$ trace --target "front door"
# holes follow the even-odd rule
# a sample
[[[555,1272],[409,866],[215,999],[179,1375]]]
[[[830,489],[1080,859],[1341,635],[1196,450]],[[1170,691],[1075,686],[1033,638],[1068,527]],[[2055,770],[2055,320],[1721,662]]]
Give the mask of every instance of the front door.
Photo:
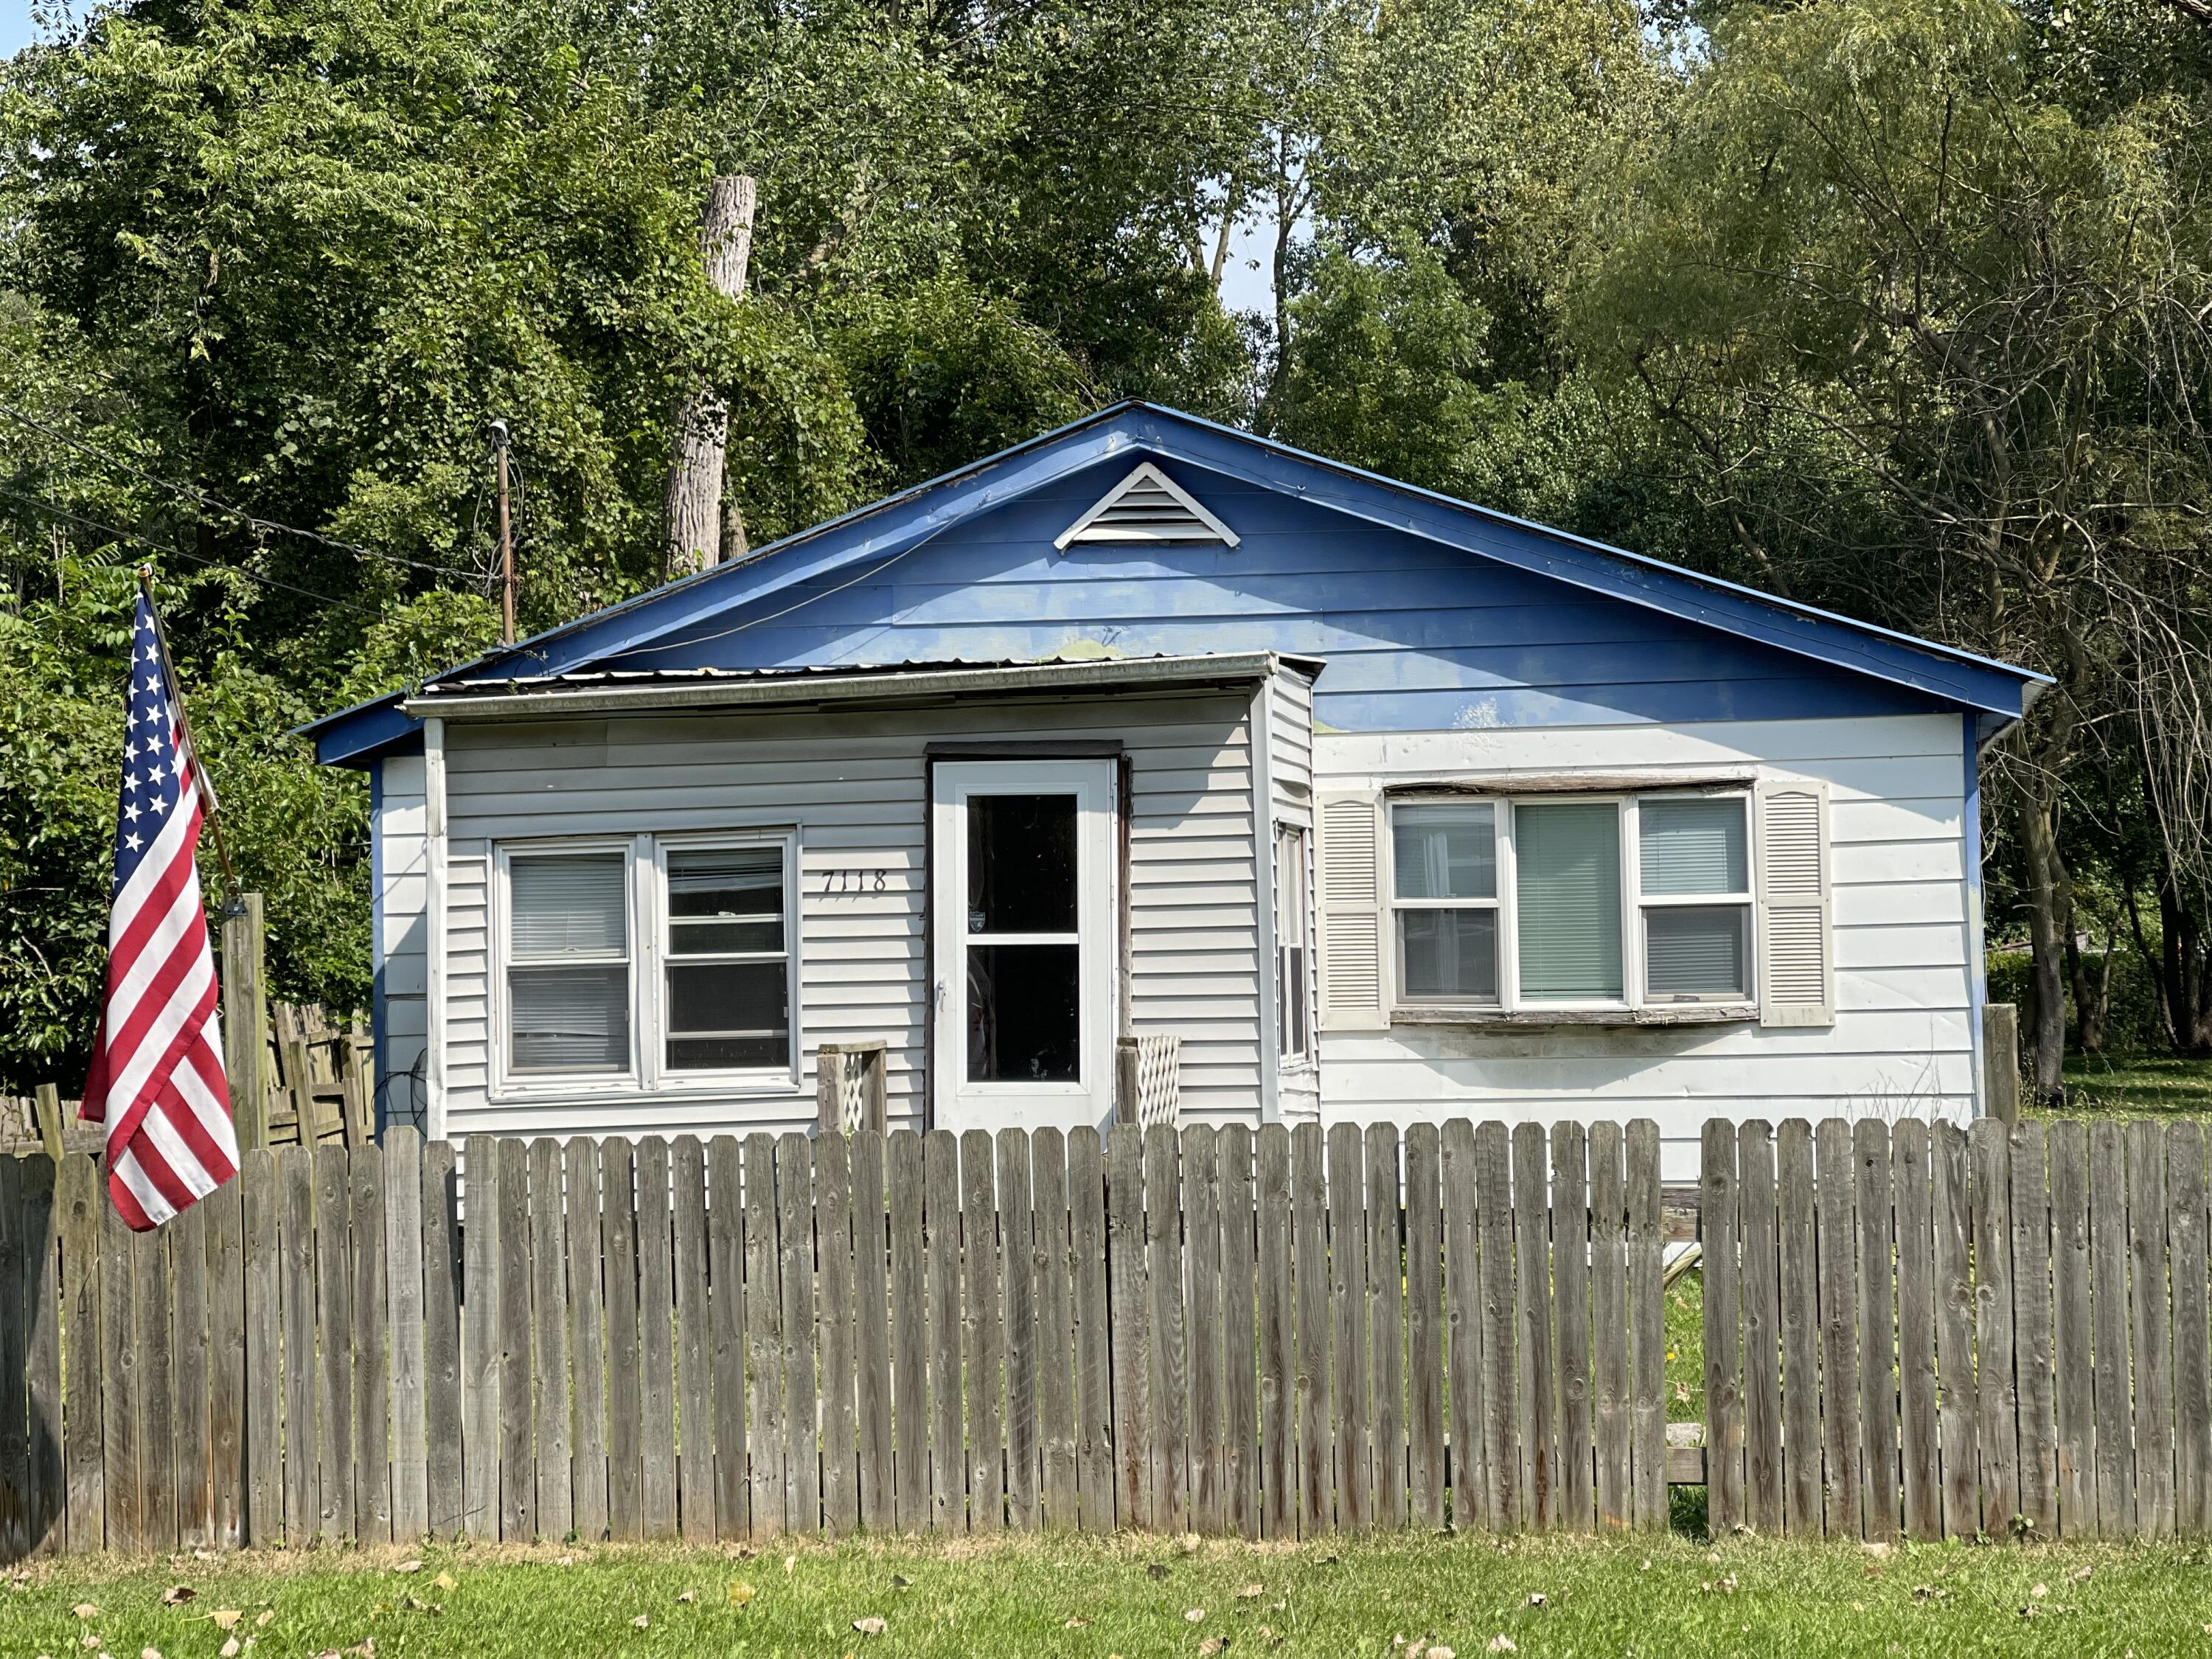
[[[1116,911],[1115,770],[1112,760],[940,762],[933,768],[933,967],[934,1126],[955,1130],[1103,1125],[1110,1111],[1112,1039],[1115,1029],[1114,926]]]

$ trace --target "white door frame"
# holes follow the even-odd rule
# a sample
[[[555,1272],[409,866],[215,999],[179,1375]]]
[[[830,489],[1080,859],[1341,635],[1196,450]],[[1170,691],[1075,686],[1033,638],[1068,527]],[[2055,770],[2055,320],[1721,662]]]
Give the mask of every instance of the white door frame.
[[[932,859],[930,892],[933,1127],[951,1129],[1103,1126],[1110,1119],[1113,1099],[1113,1048],[1118,1022],[1118,772],[1115,760],[1100,759],[936,760],[931,766]],[[1079,1080],[1072,1082],[968,1081],[968,802],[973,796],[1072,794],[1077,809],[1077,943],[1079,946]],[[1020,943],[1030,936],[1012,934],[1002,942]]]

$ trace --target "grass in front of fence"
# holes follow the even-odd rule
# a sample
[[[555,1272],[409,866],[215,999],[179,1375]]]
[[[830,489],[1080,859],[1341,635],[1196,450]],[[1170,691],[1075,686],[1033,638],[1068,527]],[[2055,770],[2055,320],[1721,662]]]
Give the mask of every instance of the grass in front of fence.
[[[1669,1422],[1703,1422],[1704,1407],[1702,1326],[1703,1316],[1702,1276],[1692,1269],[1667,1288],[1665,1313],[1667,1417]]]
[[[2095,1114],[2134,1118],[2212,1118],[2212,1060],[2152,1056],[2104,1056],[2069,1054],[2063,1073],[2069,1099],[2064,1114],[2034,1114],[2039,1115]]]
[[[1735,1652],[1837,1656],[1980,1652],[2020,1655],[2200,1655],[2212,1627],[2212,1580],[2203,1549],[2172,1547],[1898,1547],[1879,1556],[1855,1547],[1739,1540],[1718,1550],[1670,1536],[1614,1540],[1401,1537],[1284,1548],[1125,1538],[775,1547],[751,1558],[665,1548],[430,1550],[407,1572],[400,1552],[324,1551],[151,1566],[96,1559],[41,1565],[0,1595],[0,1654],[217,1656],[231,1639],[250,1656],[346,1654],[464,1656],[889,1655],[1647,1655]],[[181,1606],[163,1606],[163,1593],[181,1583],[194,1592]]]

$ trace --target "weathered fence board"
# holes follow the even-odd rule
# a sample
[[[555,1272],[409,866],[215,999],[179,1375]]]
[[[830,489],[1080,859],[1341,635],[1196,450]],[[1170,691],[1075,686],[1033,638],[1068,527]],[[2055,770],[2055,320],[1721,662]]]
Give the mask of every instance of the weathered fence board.
[[[8,1553],[433,1536],[735,1539],[784,1530],[1160,1528],[1267,1538],[1398,1527],[1617,1528],[1663,1525],[1667,1511],[1660,1143],[1653,1124],[1542,1128],[1461,1121],[1407,1132],[1355,1126],[953,1135],[471,1143],[476,1200],[465,1213],[453,1147],[415,1139],[249,1152],[239,1182],[158,1234],[131,1237],[107,1211],[91,1158],[9,1160],[0,1182],[0,1540]],[[2197,1127],[1952,1124],[1717,1122],[1702,1145],[1708,1509],[1715,1524],[1797,1534],[2203,1536],[2212,1523],[2212,1243],[2203,1138]]]

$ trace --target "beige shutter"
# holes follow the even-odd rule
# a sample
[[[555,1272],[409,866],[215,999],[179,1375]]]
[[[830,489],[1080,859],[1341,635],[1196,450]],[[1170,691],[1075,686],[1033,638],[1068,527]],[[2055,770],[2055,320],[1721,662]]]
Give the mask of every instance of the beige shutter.
[[[1382,888],[1381,818],[1379,798],[1370,793],[1322,793],[1318,800],[1319,971],[1322,1029],[1337,1030],[1384,1030],[1389,1025],[1385,985],[1387,909]]]
[[[1769,1027],[1824,1026],[1834,1024],[1833,976],[1826,788],[1822,783],[1762,783],[1758,792],[1760,1024]]]

